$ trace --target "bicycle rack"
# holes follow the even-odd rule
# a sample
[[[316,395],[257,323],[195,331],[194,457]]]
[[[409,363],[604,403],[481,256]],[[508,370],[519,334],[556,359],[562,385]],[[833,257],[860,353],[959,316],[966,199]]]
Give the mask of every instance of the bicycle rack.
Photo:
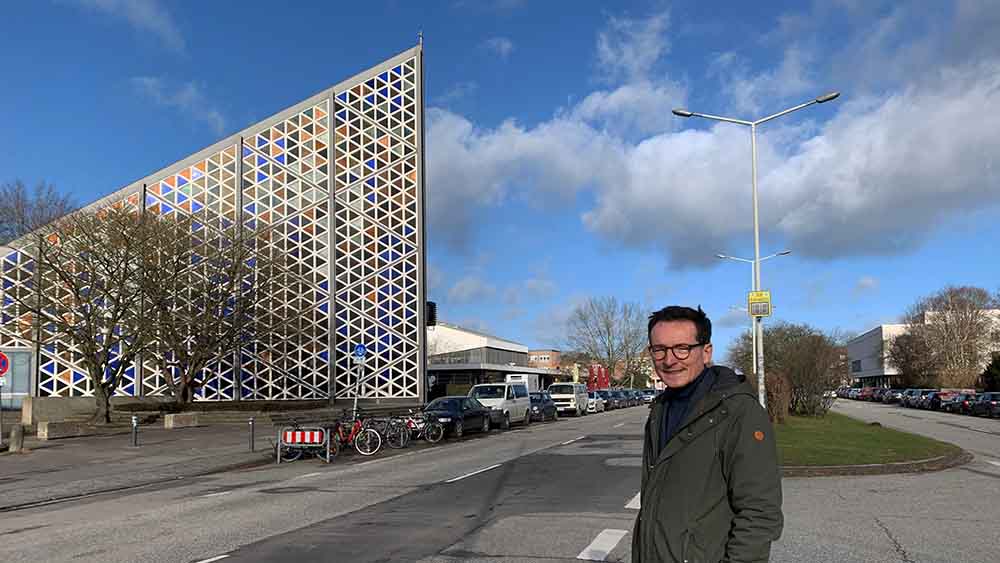
[[[329,451],[329,447],[330,433],[323,427],[285,427],[278,433],[277,464],[281,463],[281,459],[282,448],[286,447],[300,449],[308,449],[321,448],[321,452],[320,457],[324,459],[326,463],[330,463],[331,459]]]

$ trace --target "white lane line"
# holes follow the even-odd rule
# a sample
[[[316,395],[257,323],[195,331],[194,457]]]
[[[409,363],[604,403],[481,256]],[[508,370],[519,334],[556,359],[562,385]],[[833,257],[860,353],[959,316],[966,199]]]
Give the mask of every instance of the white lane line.
[[[445,481],[445,483],[451,483],[491,470],[499,467],[503,464],[495,464],[495,465],[484,468],[449,480]]]
[[[625,425],[625,422],[621,422],[613,426],[613,428],[619,428]]]
[[[596,561],[604,561],[619,542],[628,532],[626,530],[608,529],[604,529],[577,557],[577,559]]]
[[[988,460],[985,460],[989,463],[995,466],[996,466],[1000,467],[1000,462]]]
[[[320,472],[316,472],[314,473],[310,473],[295,477],[291,480],[299,479],[301,479],[308,478],[322,475],[324,474]]]
[[[586,436],[581,436],[564,442],[559,445],[568,445],[580,440],[584,439]]]
[[[227,495],[231,493],[231,491],[225,491],[221,492],[213,493],[210,494],[202,495],[202,498],[216,497],[221,496]]]
[[[637,510],[641,508],[641,499],[640,501],[641,492],[638,492],[629,502],[629,503],[624,506],[628,509],[633,509]]]
[[[202,560],[195,563],[210,563],[231,557],[227,554],[224,555],[222,555],[207,559]]]

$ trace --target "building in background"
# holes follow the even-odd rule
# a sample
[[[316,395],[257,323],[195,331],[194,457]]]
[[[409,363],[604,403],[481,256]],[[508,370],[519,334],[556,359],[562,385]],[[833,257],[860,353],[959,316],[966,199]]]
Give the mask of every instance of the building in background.
[[[895,337],[906,332],[909,325],[905,324],[882,324],[850,340],[847,345],[848,367],[850,378],[861,386],[882,387],[891,387],[896,386],[899,373],[889,360],[889,348]]]
[[[542,350],[529,350],[529,366],[533,367],[551,369],[558,369],[561,364],[561,351],[553,349],[544,349]]]
[[[529,351],[527,346],[478,331],[446,323],[439,322],[434,326],[427,327],[428,373],[428,399],[446,395],[465,394],[472,385],[505,381],[507,374],[538,374],[540,386],[544,389],[561,375],[557,369],[533,367],[529,366]]]
[[[363,398],[424,400],[424,239],[423,52],[418,45],[128,186],[86,208],[91,211],[120,206],[166,217],[176,214],[191,217],[208,236],[255,240],[257,245],[279,249],[294,263],[295,282],[279,291],[280,314],[303,319],[296,338],[246,342],[237,349],[221,350],[206,371],[211,378],[197,390],[196,401],[324,399],[353,396],[354,373],[349,355],[356,344],[365,344],[369,351],[366,369],[373,379],[359,391]],[[36,397],[85,397],[94,394],[77,350],[36,324],[40,347],[10,328],[20,322],[33,323],[5,292],[30,291],[34,265],[28,241],[13,241],[0,258],[3,281],[0,291],[0,348],[31,355],[29,395]],[[155,397],[166,392],[165,375],[149,360],[129,366],[118,394],[130,397]],[[155,150],[156,130],[143,135],[150,150]]]

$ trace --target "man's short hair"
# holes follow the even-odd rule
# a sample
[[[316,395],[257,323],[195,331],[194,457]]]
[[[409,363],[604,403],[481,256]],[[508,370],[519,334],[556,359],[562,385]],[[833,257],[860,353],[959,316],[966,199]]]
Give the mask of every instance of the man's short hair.
[[[657,323],[661,322],[684,321],[690,321],[694,323],[696,327],[698,344],[706,344],[711,342],[711,336],[712,332],[711,321],[699,305],[697,309],[683,306],[668,306],[656,311],[650,315],[648,325],[648,336],[651,341],[651,331]]]

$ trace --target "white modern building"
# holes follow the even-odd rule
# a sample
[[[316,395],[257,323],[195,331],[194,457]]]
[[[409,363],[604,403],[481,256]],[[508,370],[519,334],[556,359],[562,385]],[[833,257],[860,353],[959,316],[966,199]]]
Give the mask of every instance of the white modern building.
[[[882,324],[856,337],[848,342],[847,349],[850,376],[852,380],[856,380],[863,386],[879,387],[884,386],[892,386],[900,372],[892,365],[888,358],[890,345],[895,337],[906,332],[910,326],[906,324]]]
[[[543,389],[560,375],[559,370],[529,367],[529,348],[522,344],[478,331],[451,324],[438,322],[435,326],[427,326],[428,384],[428,399],[446,395],[463,394],[471,385],[503,381],[507,374],[537,374]]]

